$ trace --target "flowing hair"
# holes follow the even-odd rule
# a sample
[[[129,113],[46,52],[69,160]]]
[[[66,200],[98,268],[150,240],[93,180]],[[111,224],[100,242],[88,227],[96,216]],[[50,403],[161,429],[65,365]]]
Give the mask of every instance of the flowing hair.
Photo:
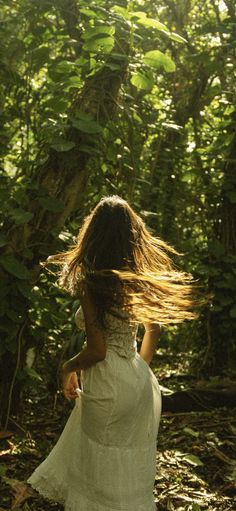
[[[159,238],[152,235],[148,230],[140,216],[136,214],[126,201],[115,195],[102,198],[93,210],[84,220],[75,244],[67,251],[49,257],[46,264],[52,263],[60,266],[59,275],[59,285],[73,295],[78,296],[85,285],[91,299],[96,306],[98,313],[98,321],[104,326],[106,312],[118,316],[125,312],[129,315],[130,321],[145,323],[153,322],[164,325],[177,323],[198,317],[197,307],[205,300],[199,296],[198,287],[191,274],[180,271],[176,268],[170,255],[181,255],[174,248]]]

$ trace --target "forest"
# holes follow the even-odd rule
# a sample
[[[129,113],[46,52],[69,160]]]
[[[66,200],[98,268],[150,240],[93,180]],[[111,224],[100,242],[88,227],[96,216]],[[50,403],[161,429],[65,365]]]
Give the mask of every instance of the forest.
[[[74,242],[84,218],[102,197],[115,194],[125,199],[143,219],[152,233],[173,246],[181,254],[173,258],[181,271],[190,272],[199,284],[203,294],[212,298],[201,307],[198,319],[164,327],[151,367],[160,384],[163,396],[163,413],[157,445],[157,470],[155,489],[157,511],[226,511],[235,509],[236,449],[235,445],[236,425],[235,408],[236,386],[236,164],[236,8],[234,0],[118,0],[0,0],[0,159],[0,208],[1,212],[0,257],[0,510],[19,509],[24,511],[61,510],[61,506],[22,493],[21,483],[46,456],[62,431],[71,408],[61,393],[61,367],[64,360],[81,350],[85,336],[75,327],[74,316],[80,301],[58,288],[53,272],[44,270],[42,263],[52,254],[65,250]],[[137,336],[141,340],[143,331],[141,326]]]

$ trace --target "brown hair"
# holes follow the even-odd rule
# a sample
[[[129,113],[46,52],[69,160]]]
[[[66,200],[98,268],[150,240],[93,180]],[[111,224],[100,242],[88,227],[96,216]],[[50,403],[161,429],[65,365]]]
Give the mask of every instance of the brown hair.
[[[178,270],[175,266],[169,254],[174,255],[180,255],[174,248],[149,232],[140,216],[136,214],[126,201],[115,195],[102,198],[90,214],[85,218],[77,238],[77,242],[68,251],[49,257],[48,262],[60,265],[59,284],[72,294],[79,295],[83,285],[85,285],[93,302],[97,305],[98,319],[103,326],[106,313],[119,314],[119,310],[127,312],[131,320],[142,322],[154,322],[164,324],[176,323],[197,317],[197,312],[192,309],[201,303],[201,299],[196,298],[197,286],[193,280],[192,275]]]

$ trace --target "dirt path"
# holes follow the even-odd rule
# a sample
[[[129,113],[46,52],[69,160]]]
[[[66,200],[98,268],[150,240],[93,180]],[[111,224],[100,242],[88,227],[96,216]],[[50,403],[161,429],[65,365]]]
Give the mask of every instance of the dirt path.
[[[215,411],[195,412],[173,415],[163,414],[160,429],[157,447],[157,470],[155,484],[155,495],[157,506],[157,511],[227,511],[236,509],[236,442],[236,417],[235,410],[229,410],[222,408]],[[9,431],[5,433],[0,432],[0,511],[11,509],[11,505],[15,498],[20,498],[23,489],[19,482],[25,480],[45,457],[55,443],[66,421],[71,408],[64,400],[60,394],[56,398],[48,396],[47,390],[42,388],[40,392],[32,391],[32,395],[26,400],[24,412],[18,421],[10,423]],[[177,366],[170,371],[167,364],[163,362],[158,371],[160,384],[176,389],[184,388],[190,384],[188,375],[181,374],[181,370]],[[61,506],[50,503],[39,497],[30,496],[19,508],[23,511],[39,511],[62,510]],[[191,378],[191,386],[198,383]]]

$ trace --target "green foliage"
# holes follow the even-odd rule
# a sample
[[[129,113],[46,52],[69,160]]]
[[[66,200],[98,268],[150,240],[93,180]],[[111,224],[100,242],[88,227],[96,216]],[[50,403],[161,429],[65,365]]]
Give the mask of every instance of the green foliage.
[[[151,50],[153,51],[149,51],[144,55],[143,60],[146,65],[158,70],[163,68],[167,72],[171,72],[175,71],[176,67],[174,61],[167,55],[158,50]]]
[[[1,354],[16,353],[22,322],[28,313],[29,321],[23,342],[25,353],[31,344],[48,344],[48,331],[54,343],[58,346],[69,338],[68,316],[72,306],[72,299],[59,296],[47,275],[41,280],[42,291],[35,289],[39,260],[56,251],[64,249],[77,233],[83,217],[103,194],[118,193],[130,201],[155,233],[171,243],[187,256],[176,261],[213,291],[214,299],[211,308],[211,343],[220,363],[220,343],[233,347],[235,337],[235,293],[236,287],[234,225],[228,218],[235,218],[235,110],[234,84],[235,20],[233,16],[233,3],[184,1],[172,8],[163,1],[158,4],[144,0],[141,4],[130,2],[119,5],[103,0],[74,2],[75,9],[72,14],[66,1],[55,4],[37,0],[7,1],[1,3],[0,41],[1,45],[0,94],[1,114],[0,127],[0,152],[2,159],[0,174],[0,197],[4,230],[0,237],[1,304],[0,308],[2,341]],[[195,346],[204,354],[208,332],[207,310],[196,325]],[[74,175],[83,171],[85,176],[81,183],[80,201],[72,201],[75,188],[67,186],[63,174]],[[192,337],[190,325],[185,325],[182,330],[170,329],[165,335],[167,340]],[[55,165],[54,174],[50,174],[52,161]],[[98,90],[101,103],[94,99]]]
[[[182,459],[191,465],[196,466],[202,466],[204,465],[202,461],[200,460],[198,456],[190,454],[185,454]]]
[[[10,274],[15,276],[17,279],[21,279],[25,280],[30,278],[30,273],[23,263],[17,260],[14,256],[10,254],[6,254],[6,255],[0,257],[0,263],[5,270]]]

